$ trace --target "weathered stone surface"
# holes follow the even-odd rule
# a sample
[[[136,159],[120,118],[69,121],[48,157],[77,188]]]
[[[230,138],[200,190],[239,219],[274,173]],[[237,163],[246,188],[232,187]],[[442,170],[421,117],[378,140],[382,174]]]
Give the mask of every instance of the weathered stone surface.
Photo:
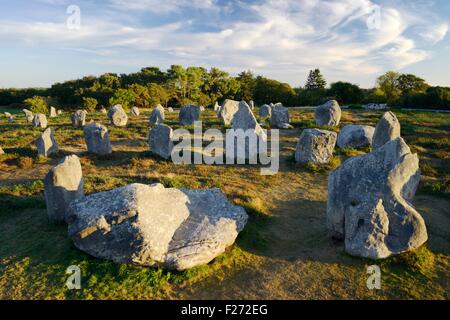
[[[138,107],[134,106],[131,108],[131,115],[135,116],[139,116],[140,115],[140,111]]]
[[[24,113],[27,120],[27,122],[31,123],[32,122],[34,117],[32,112],[30,110],[26,109],[22,109],[22,110]]]
[[[170,159],[172,150],[173,150],[174,144],[172,139],[173,135],[173,130],[168,126],[164,124],[160,124],[150,130],[149,137],[149,143],[150,151],[155,154],[165,159]]]
[[[234,145],[232,149],[231,146],[230,141],[227,141],[225,150],[227,158],[233,158],[239,161],[243,161],[257,157],[260,152],[259,147],[260,140],[266,142],[268,137],[257,121],[249,106],[244,100],[239,103],[238,109],[235,113],[232,120],[232,128],[236,133],[235,137],[233,137],[234,141]],[[250,139],[246,139],[243,141],[237,138],[239,134],[237,130],[243,130]],[[251,143],[251,138],[255,142]],[[230,154],[233,150],[234,154]],[[229,138],[227,134],[227,139]]]
[[[51,154],[57,153],[59,150],[56,141],[54,137],[54,130],[51,128],[47,128],[47,129],[43,131],[35,141],[36,147],[37,147],[37,151],[39,156],[47,157]]]
[[[411,203],[420,179],[419,161],[417,155],[411,153],[410,149],[401,137],[387,143],[371,153],[350,158],[329,175],[328,185],[327,225],[334,237],[345,240],[345,250],[352,255],[375,259],[384,258],[420,247],[427,239],[427,233],[424,221],[420,214],[414,209]]]
[[[57,117],[57,113],[56,108],[52,106],[51,108],[50,106],[50,112],[49,117]]]
[[[197,190],[166,188],[160,184],[150,185],[133,184],[109,191],[90,195],[71,204],[67,220],[69,224],[68,233],[77,248],[95,257],[114,261],[118,263],[132,263],[145,266],[162,265],[171,269],[183,270],[207,263],[223,252],[229,246],[233,244],[238,234],[244,227],[247,221],[247,214],[243,208],[231,204],[219,189]]]
[[[58,165],[51,169],[44,179],[45,195],[48,216],[51,221],[64,223],[69,204],[74,200],[82,198],[84,194],[82,171],[81,165],[79,159],[76,155],[71,155],[63,158]]]
[[[249,103],[250,108],[253,112],[255,108],[255,104],[253,100],[252,99]]]
[[[296,162],[301,163],[327,164],[331,159],[336,142],[337,134],[334,132],[326,130],[314,129],[304,129],[301,134],[296,147],[295,158]]]
[[[394,113],[390,112],[386,112],[380,120],[377,125],[373,137],[373,144],[372,142],[373,149],[379,148],[389,141],[393,140],[400,137],[400,133],[401,129],[400,123]]]
[[[45,115],[46,114],[36,114],[33,116],[32,125],[35,127],[46,128],[47,126],[47,119]]]
[[[338,126],[341,118],[341,109],[337,101],[331,100],[324,104],[316,107],[315,114],[315,121],[317,125],[322,126]]]
[[[103,108],[99,111],[103,114],[107,114],[107,110],[104,108]]]
[[[188,126],[193,124],[195,120],[196,121],[200,120],[200,107],[195,105],[189,105],[182,107],[179,114],[179,118],[180,124]]]
[[[85,142],[86,143],[88,152],[100,155],[106,155],[112,153],[112,149],[109,135],[108,131],[106,127],[100,124],[95,123],[91,123],[86,125],[83,130]]]
[[[220,108],[218,115],[221,121],[224,125],[231,125],[235,113],[238,111],[239,107],[239,102],[234,100],[226,99]]]
[[[81,127],[85,125],[86,121],[86,116],[87,112],[84,110],[78,110],[72,114],[71,117],[71,121],[73,126],[76,127]]]
[[[174,111],[175,110],[171,107],[168,107],[167,110],[168,112],[173,113]]]
[[[370,103],[362,106],[364,107],[362,108],[369,110],[388,110],[389,108],[387,104],[382,104]]]
[[[272,111],[272,107],[269,105],[265,104],[260,107],[259,114],[260,118],[262,118],[271,117]]]
[[[270,123],[272,127],[281,128],[285,127],[284,123],[285,124],[289,124],[290,122],[289,113],[288,108],[283,106],[281,103],[277,103],[271,108],[271,112]]]
[[[159,104],[158,105],[154,107],[150,115],[149,122],[150,122],[150,126],[152,126],[163,123],[165,118],[165,111],[163,107]]]
[[[115,126],[121,127],[126,126],[128,119],[128,117],[126,113],[123,109],[121,105],[115,105],[111,107],[110,108],[107,114],[111,124]]]
[[[341,130],[338,136],[337,141],[337,145],[341,148],[349,147],[351,148],[355,148],[367,146],[371,146],[375,128],[371,126],[363,125],[345,125]]]

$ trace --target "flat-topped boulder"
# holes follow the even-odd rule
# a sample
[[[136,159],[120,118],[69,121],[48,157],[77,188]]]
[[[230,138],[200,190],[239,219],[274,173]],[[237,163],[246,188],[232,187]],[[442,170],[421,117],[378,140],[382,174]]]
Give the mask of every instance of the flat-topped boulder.
[[[189,105],[182,107],[179,114],[179,118],[180,124],[186,126],[193,125],[195,121],[199,121],[200,119],[200,107],[195,105]]]
[[[152,126],[163,123],[165,118],[165,111],[162,105],[158,104],[153,109],[150,115],[149,122],[150,122],[150,126]]]
[[[35,141],[36,147],[37,147],[37,151],[39,156],[47,157],[52,154],[58,153],[59,149],[55,139],[54,136],[54,132],[53,128],[47,128],[47,129],[43,131]]]
[[[365,125],[345,125],[341,130],[338,136],[337,141],[337,145],[341,148],[347,148],[345,147],[353,148],[357,148],[367,146],[371,146],[375,128],[371,126]]]
[[[386,143],[399,137],[400,137],[400,133],[401,129],[400,123],[394,113],[390,112],[386,112],[383,116],[379,121],[375,129],[373,137],[373,141],[372,146],[374,150],[382,146]]]
[[[115,126],[120,127],[126,126],[128,121],[128,117],[121,105],[115,105],[109,108],[107,115],[109,119],[111,124]]]
[[[259,117],[262,118],[271,117],[272,111],[272,107],[269,105],[265,104],[261,106],[259,110]]]
[[[47,124],[47,119],[45,115],[46,114],[35,114],[33,117],[32,123],[33,127],[35,127],[46,128],[48,123]]]
[[[238,111],[239,107],[239,102],[234,100],[228,99],[226,99],[223,103],[219,110],[218,115],[221,121],[224,125],[231,125],[235,113]]]
[[[84,110],[78,110],[71,114],[71,121],[73,126],[76,127],[80,127],[84,126],[86,122],[86,118],[87,112]]]
[[[287,107],[284,107],[281,103],[277,103],[271,108],[271,112],[270,123],[272,127],[279,128],[285,128],[289,126],[287,126],[290,122],[289,112]]]
[[[306,163],[312,163],[321,165],[328,164],[333,155],[333,151],[336,143],[337,135],[336,133],[331,131],[318,129],[307,129],[303,130],[297,143],[295,154],[295,158],[296,162],[305,164]]]
[[[427,241],[427,233],[424,220],[412,205],[412,200],[420,180],[419,160],[417,154],[412,154],[409,148],[402,138],[398,138],[385,144],[371,153],[350,158],[341,165],[337,170],[330,173],[328,182],[327,226],[334,237],[345,241],[345,250],[352,255],[375,259],[384,258],[418,248]]]
[[[100,124],[96,123],[91,123],[86,125],[83,130],[85,142],[86,143],[88,152],[100,155],[107,155],[112,153],[112,148],[108,131],[106,127]]]
[[[76,155],[71,155],[63,158],[58,165],[52,168],[46,176],[44,180],[44,190],[48,216],[51,221],[56,222],[64,222],[69,205],[71,202],[84,196],[84,189],[81,165],[79,159]]]
[[[172,151],[174,146],[173,139],[173,130],[168,126],[164,124],[159,124],[150,130],[149,137],[149,144],[150,152],[161,157],[165,159],[170,159]]]
[[[315,108],[315,121],[317,125],[322,126],[338,126],[341,118],[341,108],[336,100],[331,100]]]
[[[95,257],[121,263],[131,263],[144,266],[162,265],[170,269],[183,270],[206,264],[225,251],[225,249],[233,244],[238,234],[244,227],[248,218],[244,209],[229,202],[224,194],[218,189],[195,190],[167,188],[160,184],[148,185],[134,184],[90,195],[71,204],[67,218],[69,236],[77,248]]]

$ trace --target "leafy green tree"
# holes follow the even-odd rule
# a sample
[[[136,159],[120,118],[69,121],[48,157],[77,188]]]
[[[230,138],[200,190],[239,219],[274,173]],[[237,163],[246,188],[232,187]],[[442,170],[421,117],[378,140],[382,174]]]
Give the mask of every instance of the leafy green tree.
[[[330,89],[328,91],[328,95],[335,98],[339,103],[344,104],[356,104],[361,103],[363,97],[363,91],[357,85],[346,82],[339,81],[330,85]]]
[[[32,97],[24,100],[24,103],[28,109],[29,109],[34,113],[39,113],[46,114],[50,111],[49,110],[46,98],[41,96],[34,96]]]
[[[425,81],[425,80],[416,76],[412,74],[402,74],[398,77],[397,82],[397,87],[401,90],[403,95],[409,95],[413,94],[422,93],[426,91],[429,87],[429,86]]]
[[[254,96],[256,103],[261,104],[266,104],[271,102],[275,103],[280,102],[285,105],[290,106],[294,104],[295,102],[296,93],[289,84],[284,83],[274,80],[270,79],[260,76],[256,77],[256,83],[254,91]]]
[[[167,106],[169,99],[170,101],[170,96],[166,89],[160,85],[155,83],[150,83],[147,88],[147,89],[149,96],[148,105],[153,106],[159,104],[164,105],[162,106]]]
[[[313,70],[310,70],[308,78],[305,87],[305,89],[309,90],[324,89],[326,86],[326,81],[318,68]]]
[[[120,104],[126,111],[128,110],[134,105],[136,101],[136,97],[133,91],[128,89],[119,89],[114,92],[113,96],[109,99],[109,104],[111,105]]]
[[[375,94],[383,97],[388,104],[393,105],[399,102],[399,98],[401,97],[402,92],[399,88],[399,80],[400,74],[396,72],[392,71],[388,71],[383,75],[377,78],[377,86],[375,90]]]
[[[207,75],[204,83],[202,88],[202,92],[210,97],[210,100],[213,105],[216,101],[220,101],[228,98],[232,99],[236,98],[240,88],[240,83],[236,78],[230,77],[228,73],[217,68],[212,68]]]
[[[140,108],[145,108],[150,106],[150,95],[147,87],[144,86],[136,83],[135,83],[128,86],[128,90],[130,90],[134,93],[135,99],[135,105]]]
[[[238,75],[237,80],[238,80],[240,85],[240,89],[237,96],[238,96],[238,100],[243,100],[248,101],[253,100],[253,94],[256,84],[256,80],[252,72],[250,71],[243,71]]]
[[[91,112],[95,111],[96,108],[98,104],[98,102],[95,98],[89,97],[83,97],[83,109],[88,110],[86,111]]]

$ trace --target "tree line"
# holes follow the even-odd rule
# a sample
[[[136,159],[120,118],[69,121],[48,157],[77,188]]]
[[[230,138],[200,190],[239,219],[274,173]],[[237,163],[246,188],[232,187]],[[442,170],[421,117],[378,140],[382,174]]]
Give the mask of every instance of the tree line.
[[[178,65],[173,65],[165,72],[156,67],[146,67],[135,73],[125,74],[106,73],[98,77],[90,76],[55,84],[46,89],[0,89],[0,105],[8,105],[20,107],[26,106],[38,111],[44,111],[51,105],[64,109],[83,108],[90,111],[116,104],[122,104],[125,109],[135,106],[140,107],[148,107],[158,104],[173,107],[178,107],[192,103],[205,106],[212,106],[216,101],[220,103],[227,98],[238,100],[254,101],[259,105],[272,102],[280,102],[287,106],[303,106],[318,105],[329,99],[335,99],[341,104],[353,105],[357,106],[366,103],[387,103],[392,106],[419,108],[435,108],[450,109],[450,87],[431,87],[423,79],[411,74],[402,74],[390,71],[378,78],[374,89],[362,89],[358,85],[340,81],[328,85],[319,69],[311,70],[303,87],[293,88],[288,84],[261,76],[256,76],[250,71],[243,71],[235,77],[217,68],[206,69],[201,67],[185,67]]]

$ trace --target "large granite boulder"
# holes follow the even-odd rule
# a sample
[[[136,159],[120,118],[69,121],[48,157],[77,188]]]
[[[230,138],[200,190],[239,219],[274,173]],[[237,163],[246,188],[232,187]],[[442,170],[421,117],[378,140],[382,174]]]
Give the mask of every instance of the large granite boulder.
[[[352,148],[357,148],[367,146],[371,146],[375,128],[371,126],[363,125],[345,125],[341,130],[338,136],[337,141],[337,145],[341,148],[349,147]]]
[[[81,163],[76,155],[71,155],[63,158],[58,165],[52,168],[46,176],[44,180],[44,190],[48,216],[51,221],[56,222],[64,222],[69,205],[71,202],[84,196],[84,190]]]
[[[183,107],[182,107],[179,114],[179,120],[181,125],[190,126],[188,125],[193,125],[195,121],[199,121],[200,119],[200,107],[195,105],[188,105]]]
[[[265,104],[261,106],[259,110],[259,117],[262,118],[271,117],[272,111],[272,107],[269,105]]]
[[[112,153],[112,148],[108,131],[106,127],[100,124],[95,123],[91,123],[83,128],[84,137],[88,152],[100,155],[107,155]]]
[[[288,108],[283,106],[281,103],[277,103],[271,108],[271,112],[270,123],[272,127],[277,128],[286,128],[290,121]]]
[[[140,115],[140,111],[138,107],[134,106],[131,108],[131,115],[134,116],[138,116]]]
[[[235,113],[238,111],[239,107],[239,102],[234,100],[226,99],[220,108],[218,115],[221,121],[224,125],[231,125]]]
[[[337,101],[331,100],[324,104],[316,107],[315,114],[315,121],[317,125],[322,126],[338,126],[341,118],[341,109]]]
[[[115,126],[120,127],[126,126],[128,119],[128,117],[121,105],[115,105],[109,108],[107,115],[109,119],[111,124]]]
[[[321,165],[329,163],[329,162],[333,155],[333,151],[336,143],[337,135],[335,132],[330,131],[326,130],[314,129],[304,129],[301,134],[296,147],[295,158],[296,162],[301,163],[312,163]]]
[[[194,190],[167,188],[160,184],[149,185],[139,184],[133,184],[113,190],[93,194],[72,203],[67,217],[69,237],[73,240],[76,247],[94,257],[111,260],[118,263],[132,263],[144,266],[162,265],[170,269],[183,270],[208,263],[228,247],[233,244],[238,234],[244,227],[247,221],[247,214],[243,208],[231,204],[219,189]]]
[[[32,123],[33,127],[35,127],[46,128],[48,123],[47,124],[47,119],[45,115],[46,114],[35,114],[33,117]]]
[[[49,116],[50,118],[55,117],[57,117],[57,113],[56,108],[52,106],[51,108],[50,106],[50,111]]]
[[[54,130],[51,128],[47,128],[47,129],[43,131],[35,141],[36,147],[37,147],[37,151],[39,156],[47,157],[52,154],[57,153],[59,150],[56,141],[54,137]]]
[[[22,109],[23,113],[24,112],[27,122],[30,123],[32,122],[34,117],[32,112],[30,110],[26,109]]]
[[[427,240],[427,233],[424,221],[420,214],[415,210],[411,203],[420,179],[419,160],[417,155],[411,153],[410,149],[401,137],[387,143],[371,153],[350,158],[340,166],[337,170],[330,173],[328,184],[327,226],[335,238],[345,240],[345,250],[352,255],[375,259],[383,258],[418,248]]]
[[[84,126],[86,122],[86,118],[87,112],[84,110],[78,110],[72,114],[71,117],[71,121],[73,126],[76,127],[80,127]]]
[[[393,140],[400,137],[400,133],[401,129],[400,123],[394,113],[390,112],[386,112],[383,116],[379,121],[375,129],[373,137],[373,141],[372,146],[374,150],[382,146],[389,141]]]
[[[168,126],[164,124],[160,124],[150,130],[149,137],[149,144],[150,152],[159,156],[165,159],[170,159],[172,151],[174,146],[173,139],[173,130]]]
[[[163,107],[159,104],[158,105],[154,107],[150,115],[149,122],[150,122],[150,126],[158,125],[163,123],[165,118],[165,111]]]

